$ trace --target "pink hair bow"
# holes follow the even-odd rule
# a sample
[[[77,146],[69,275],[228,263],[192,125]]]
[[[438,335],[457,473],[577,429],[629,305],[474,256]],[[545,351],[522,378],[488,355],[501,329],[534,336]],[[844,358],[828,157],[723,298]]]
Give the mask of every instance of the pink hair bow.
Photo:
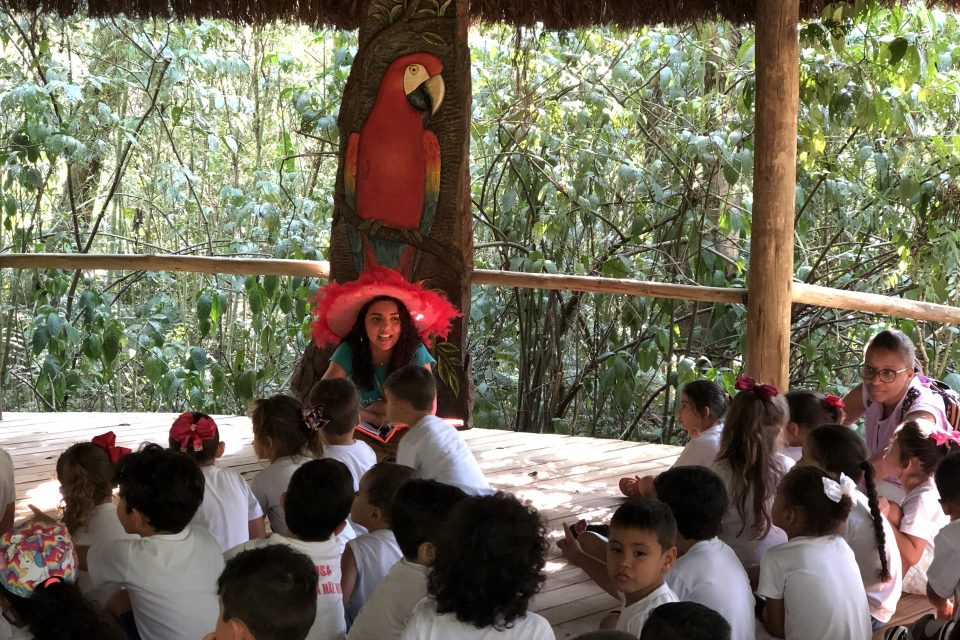
[[[951,443],[959,447],[960,447],[960,432],[954,431],[936,430],[931,433],[929,437],[933,439],[938,447]]]
[[[180,444],[180,450],[185,452],[190,445],[194,451],[202,451],[203,441],[213,438],[216,434],[217,426],[213,419],[204,414],[196,412],[185,412],[176,419],[170,431],[169,437]]]
[[[93,438],[91,442],[106,451],[112,463],[116,463],[119,459],[133,451],[129,448],[116,446],[116,437],[113,431],[109,431]]]
[[[768,399],[778,395],[779,391],[775,386],[767,384],[758,384],[754,379],[744,375],[740,375],[736,380],[735,387],[738,391],[752,391],[758,395],[761,399]]]
[[[830,394],[826,394],[824,398],[825,402],[830,406],[842,412],[845,408],[845,404],[842,398],[838,396]]]

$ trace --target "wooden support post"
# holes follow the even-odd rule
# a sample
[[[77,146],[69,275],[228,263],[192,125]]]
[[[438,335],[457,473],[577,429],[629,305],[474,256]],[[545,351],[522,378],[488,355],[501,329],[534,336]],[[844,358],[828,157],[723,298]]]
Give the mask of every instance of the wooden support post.
[[[750,262],[748,276],[746,373],[764,383],[772,383],[783,389],[789,386],[790,329],[793,269],[793,248],[796,172],[796,143],[799,91],[799,59],[798,40],[799,0],[756,0],[756,76],[754,189]]]

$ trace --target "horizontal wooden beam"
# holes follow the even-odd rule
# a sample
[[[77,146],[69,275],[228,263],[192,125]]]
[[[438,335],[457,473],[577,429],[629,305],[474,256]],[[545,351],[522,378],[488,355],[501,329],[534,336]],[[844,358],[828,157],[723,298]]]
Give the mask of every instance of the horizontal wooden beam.
[[[303,260],[227,258],[218,257],[165,255],[65,254],[32,253],[28,254],[0,253],[0,268],[32,269],[172,271],[245,275],[274,275],[329,278],[328,262]],[[647,296],[696,301],[741,304],[746,303],[746,290],[741,288],[720,288],[598,277],[541,274],[477,269],[472,274],[472,284],[560,290],[569,290]],[[960,308],[869,293],[836,289],[794,282],[791,299],[796,303],[922,320],[928,320],[960,325]]]

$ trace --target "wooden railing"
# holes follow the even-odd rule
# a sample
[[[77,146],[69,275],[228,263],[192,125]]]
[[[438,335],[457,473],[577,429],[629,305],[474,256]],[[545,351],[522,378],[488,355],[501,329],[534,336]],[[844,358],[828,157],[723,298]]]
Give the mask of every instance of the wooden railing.
[[[277,275],[328,278],[329,264],[323,261],[275,259],[252,259],[165,255],[63,254],[9,254],[0,254],[0,268],[31,269],[173,271],[246,275]],[[528,273],[475,269],[471,279],[473,284],[524,288],[581,291],[656,297],[695,301],[743,304],[747,303],[747,289],[708,287],[614,278]],[[792,286],[792,301],[796,303],[915,319],[960,324],[960,308],[876,294],[843,290],[796,282]]]

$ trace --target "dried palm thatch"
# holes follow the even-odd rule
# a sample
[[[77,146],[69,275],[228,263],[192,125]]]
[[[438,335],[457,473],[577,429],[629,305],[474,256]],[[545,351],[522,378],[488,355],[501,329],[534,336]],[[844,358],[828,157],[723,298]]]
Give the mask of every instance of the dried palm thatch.
[[[471,13],[474,19],[486,22],[499,22],[519,26],[529,26],[539,23],[550,29],[563,29],[610,24],[625,27],[659,24],[679,24],[714,18],[725,19],[735,23],[746,23],[754,21],[756,0],[472,0]],[[361,0],[125,0],[9,0],[10,7],[18,10],[52,12],[65,16],[83,12],[93,17],[103,17],[124,14],[131,17],[221,18],[244,24],[262,24],[277,20],[297,22],[315,26],[326,25],[352,30],[359,25],[365,3]],[[801,17],[815,17],[829,4],[828,0],[801,0]],[[373,0],[374,4],[393,4],[400,1],[443,5],[447,0]],[[936,3],[947,8],[960,9],[960,0],[952,0]],[[897,4],[903,0],[877,0],[881,4]],[[780,0],[760,0],[774,3]]]

